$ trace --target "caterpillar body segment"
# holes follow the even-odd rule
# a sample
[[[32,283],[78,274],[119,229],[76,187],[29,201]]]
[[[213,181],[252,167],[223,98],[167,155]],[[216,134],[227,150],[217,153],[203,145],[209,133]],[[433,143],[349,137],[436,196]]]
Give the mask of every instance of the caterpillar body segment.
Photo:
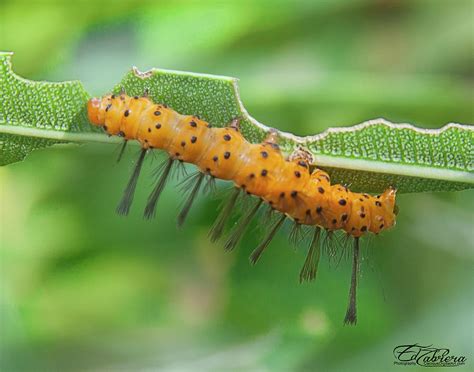
[[[160,170],[160,175],[145,207],[145,218],[154,217],[157,202],[173,166],[182,162],[194,164],[200,172],[190,180],[187,186],[189,194],[178,218],[178,226],[183,224],[196,196],[206,184],[204,180],[217,178],[234,182],[235,190],[229,201],[224,207],[210,233],[211,240],[216,242],[220,238],[237,200],[244,193],[258,197],[258,201],[245,212],[225,243],[225,248],[229,250],[234,248],[263,203],[282,214],[271,226],[264,240],[251,255],[252,264],[257,261],[287,217],[291,218],[295,224],[313,226],[314,231],[307,257],[300,275],[300,281],[315,279],[320,255],[320,243],[329,240],[334,230],[342,230],[354,238],[353,270],[349,306],[345,322],[352,325],[356,322],[355,303],[358,265],[359,261],[359,238],[369,232],[376,234],[395,225],[395,189],[389,188],[379,196],[352,192],[346,187],[338,184],[332,185],[328,174],[320,169],[311,170],[306,159],[297,156],[286,160],[275,140],[275,133],[270,132],[269,137],[261,144],[250,144],[239,131],[238,120],[234,120],[228,127],[214,128],[197,116],[181,114],[163,104],[156,104],[147,97],[132,97],[122,94],[89,99],[87,110],[89,119],[93,125],[100,126],[109,134],[124,137],[124,142],[119,159],[128,140],[137,140],[142,148],[139,159],[117,210],[118,214],[128,214],[141,167],[146,153],[156,149],[167,151],[169,158]],[[322,227],[327,231],[326,239],[321,239]]]

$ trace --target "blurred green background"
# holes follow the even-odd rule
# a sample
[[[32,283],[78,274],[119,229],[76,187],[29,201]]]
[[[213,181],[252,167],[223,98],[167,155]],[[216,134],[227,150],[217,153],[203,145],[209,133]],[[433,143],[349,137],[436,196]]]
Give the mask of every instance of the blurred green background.
[[[7,371],[143,370],[198,371],[251,370],[381,371],[409,368],[393,365],[393,347],[415,342],[450,348],[453,354],[467,356],[467,370],[474,366],[473,218],[474,192],[400,195],[398,225],[392,230],[365,242],[359,294],[359,322],[356,327],[343,327],[350,277],[350,259],[336,265],[323,257],[316,282],[300,285],[297,278],[307,247],[292,248],[287,241],[288,229],[278,235],[256,268],[249,265],[247,257],[262,233],[256,228],[248,233],[237,251],[227,253],[207,240],[207,232],[215,216],[220,198],[199,197],[183,231],[175,228],[175,215],[182,199],[173,180],[160,200],[157,220],[146,222],[140,215],[151,185],[152,163],[147,163],[140,181],[132,214],[124,219],[113,213],[130,173],[137,151],[130,150],[121,164],[115,164],[116,147],[92,144],[60,146],[33,153],[26,161],[0,169],[0,369]],[[396,122],[409,122],[422,127],[437,128],[449,122],[474,123],[473,86],[474,3],[470,1],[325,0],[317,1],[9,1],[0,2],[0,50],[14,50],[14,71],[30,79],[59,80],[80,79],[91,94],[100,95],[110,90],[133,64],[142,70],[157,67],[240,77],[241,96],[249,112],[263,123],[301,135],[317,133],[331,126],[345,126],[380,117]]]

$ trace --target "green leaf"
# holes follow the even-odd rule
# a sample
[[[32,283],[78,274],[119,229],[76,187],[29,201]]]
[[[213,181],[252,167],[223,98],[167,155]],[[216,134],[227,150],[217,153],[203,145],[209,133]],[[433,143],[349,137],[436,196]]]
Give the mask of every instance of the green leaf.
[[[407,124],[392,124],[381,118],[348,128],[333,128],[315,136],[299,137],[283,132],[277,132],[281,148],[288,156],[297,151],[305,151],[312,159],[312,164],[328,171],[333,181],[349,185],[352,189],[367,192],[378,192],[389,186],[396,186],[400,192],[411,192],[467,189],[474,187],[474,126],[450,124],[438,130],[419,129]],[[58,143],[95,141],[107,143],[117,143],[120,139],[100,133],[88,123],[85,110],[88,95],[79,81],[55,83],[28,81],[14,74],[11,68],[11,53],[0,53],[1,68],[0,73],[0,164],[7,164],[21,160],[32,151]],[[140,95],[146,91],[155,102],[166,103],[180,113],[198,115],[215,126],[223,126],[239,115],[242,119],[242,132],[250,142],[262,142],[272,129],[258,122],[247,113],[240,99],[237,80],[233,78],[165,70],[153,70],[142,73],[134,67],[112,91],[118,93],[123,87],[129,95]]]
[[[45,82],[37,82],[24,79],[13,73],[10,60],[12,53],[0,52],[0,166],[23,160],[28,154],[37,149],[45,148],[58,143],[102,140],[102,135],[94,133],[95,129],[88,123],[85,109],[85,105],[89,97],[80,82],[74,81],[57,83]]]

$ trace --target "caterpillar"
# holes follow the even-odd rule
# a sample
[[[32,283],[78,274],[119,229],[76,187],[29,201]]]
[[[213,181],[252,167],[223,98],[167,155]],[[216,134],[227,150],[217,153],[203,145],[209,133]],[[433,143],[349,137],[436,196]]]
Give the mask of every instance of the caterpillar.
[[[199,169],[189,180],[187,186],[189,194],[178,217],[178,226],[182,226],[195,199],[206,180],[220,179],[233,182],[234,188],[231,196],[225,203],[210,232],[210,239],[215,242],[220,239],[241,195],[253,195],[257,200],[243,214],[232,230],[224,245],[227,250],[233,249],[258,211],[265,203],[277,216],[270,224],[267,234],[250,256],[251,263],[256,263],[286,218],[292,220],[296,231],[302,226],[308,226],[313,229],[311,241],[306,259],[300,273],[300,281],[315,279],[320,255],[322,231],[326,231],[326,238],[330,238],[335,230],[342,230],[349,238],[353,238],[353,259],[349,301],[344,321],[345,325],[357,323],[356,294],[360,255],[359,238],[369,233],[377,234],[393,226],[397,212],[395,202],[396,188],[390,187],[378,196],[353,192],[343,185],[331,183],[328,173],[318,168],[311,169],[309,162],[302,156],[285,157],[278,146],[275,133],[271,133],[262,143],[254,144],[247,141],[240,132],[239,118],[234,119],[225,127],[214,128],[207,122],[194,115],[183,115],[164,104],[154,103],[147,95],[131,97],[122,92],[117,95],[111,94],[89,100],[87,106],[88,118],[93,125],[102,127],[108,135],[124,137],[124,141],[119,156],[119,161],[129,140],[137,140],[141,147],[140,154],[116,212],[121,215],[128,215],[139,176],[146,154],[154,150],[164,150],[168,156],[158,171],[157,181],[148,198],[144,213],[145,218],[152,218],[155,214],[158,200],[174,167],[182,163],[192,163]]]

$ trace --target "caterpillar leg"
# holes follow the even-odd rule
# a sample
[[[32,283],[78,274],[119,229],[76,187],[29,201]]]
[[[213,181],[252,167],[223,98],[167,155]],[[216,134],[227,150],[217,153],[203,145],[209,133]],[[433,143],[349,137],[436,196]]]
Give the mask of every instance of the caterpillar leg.
[[[238,131],[240,130],[240,126],[241,118],[239,117],[237,117],[233,119],[232,120],[229,124],[228,127],[230,127]]]
[[[234,188],[230,197],[223,206],[216,220],[210,230],[209,235],[211,242],[216,242],[222,235],[225,226],[231,215],[241,191],[239,188]]]
[[[194,184],[188,197],[185,202],[184,206],[179,214],[177,224],[179,228],[183,225],[191,207],[201,187],[203,181],[206,175],[206,174],[201,172],[197,172],[197,174],[193,175],[186,184]]]
[[[217,191],[216,178],[212,176],[209,175],[209,176],[205,185],[204,188],[203,192],[207,194],[215,195]]]
[[[147,152],[147,149],[142,149],[140,153],[139,158],[135,166],[134,170],[125,190],[122,198],[116,210],[119,215],[128,215],[130,207],[132,203],[137,183],[141,170],[145,156]]]
[[[267,135],[263,142],[276,147],[273,147],[277,149],[280,147],[276,144],[278,144],[278,132],[274,129],[270,129],[270,130]]]
[[[354,238],[353,257],[352,275],[351,280],[351,284],[349,294],[349,302],[346,314],[344,321],[344,324],[349,324],[353,325],[357,323],[356,302],[357,279],[358,275],[359,267],[359,237]]]
[[[229,237],[224,246],[224,249],[228,251],[233,250],[240,240],[247,227],[255,215],[262,204],[264,200],[260,199],[252,208],[248,210],[246,214],[239,220],[234,228],[231,232]]]
[[[317,226],[314,231],[313,237],[308,251],[306,259],[302,268],[300,272],[300,283],[306,281],[310,281],[315,279],[320,258],[320,252],[321,254],[320,245],[321,227]]]
[[[338,242],[335,237],[335,234],[333,230],[327,230],[326,228],[326,234],[322,241],[323,250],[329,259],[329,263],[334,263],[337,256],[338,248],[339,248],[338,243]]]
[[[154,218],[156,209],[157,202],[166,184],[172,169],[175,160],[170,157],[162,163],[157,169],[157,175],[159,175],[157,182],[151,194],[149,195],[146,207],[144,213],[144,218],[149,219]]]
[[[117,162],[118,164],[121,160],[125,151],[126,147],[128,143],[128,141],[126,140],[124,140],[120,149],[119,154],[117,158]]]
[[[269,232],[265,238],[260,244],[252,253],[250,257],[250,260],[252,264],[256,263],[263,252],[266,249],[278,230],[280,228],[286,217],[283,213],[282,215],[274,224]]]
[[[300,242],[304,240],[307,232],[302,224],[296,221],[294,221],[289,235],[289,241],[294,247],[298,246]]]

